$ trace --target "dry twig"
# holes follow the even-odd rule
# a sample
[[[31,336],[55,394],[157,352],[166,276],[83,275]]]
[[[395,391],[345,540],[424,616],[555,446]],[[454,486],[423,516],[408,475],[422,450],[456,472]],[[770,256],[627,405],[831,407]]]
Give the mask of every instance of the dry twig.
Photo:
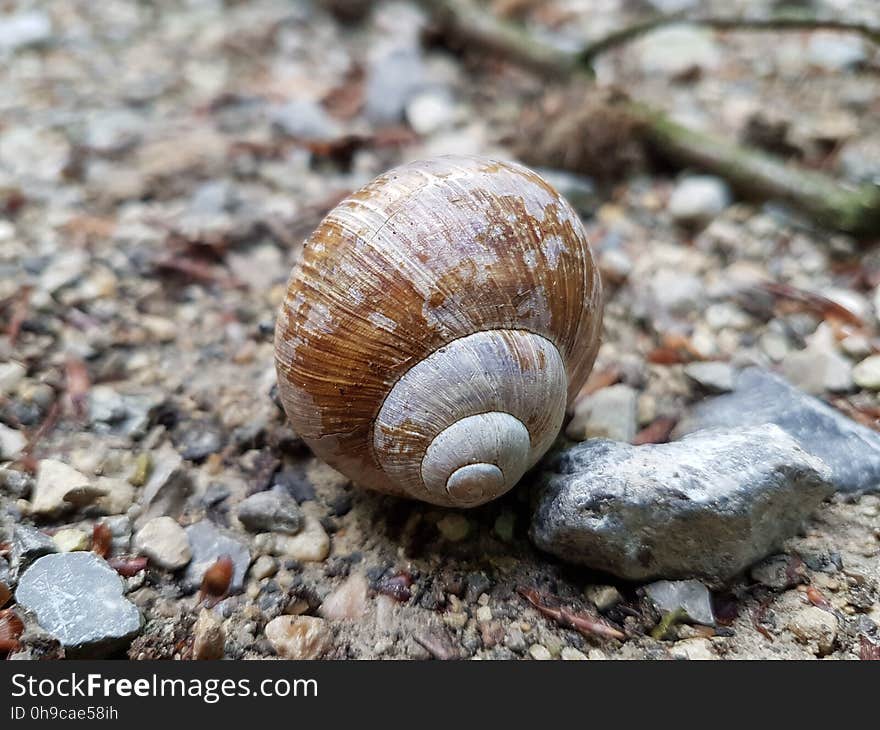
[[[725,137],[688,128],[670,118],[665,112],[635,100],[621,98],[616,104],[635,121],[646,142],[656,153],[681,166],[701,169],[723,177],[745,197],[779,200],[799,210],[818,223],[856,236],[867,237],[880,233],[880,186],[869,184],[858,186],[847,185],[819,172],[791,166],[781,160],[752,148],[737,144]],[[436,21],[440,33],[451,46],[470,48],[484,54],[493,54],[531,70],[554,82],[590,82],[592,77],[591,65],[583,56],[584,52],[566,52],[534,37],[517,25],[497,18],[468,0],[436,0],[423,3]],[[819,26],[816,21],[809,28],[830,27],[826,22]]]

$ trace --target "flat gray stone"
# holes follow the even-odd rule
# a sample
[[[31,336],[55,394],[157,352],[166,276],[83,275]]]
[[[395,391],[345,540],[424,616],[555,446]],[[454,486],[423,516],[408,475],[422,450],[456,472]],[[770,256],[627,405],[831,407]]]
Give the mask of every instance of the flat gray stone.
[[[57,638],[65,648],[68,658],[94,658],[106,656],[125,647],[140,630],[143,621],[137,607],[124,597],[124,580],[102,559],[91,552],[73,552],[48,555],[40,558],[21,576],[15,596],[19,604],[34,613],[40,626]]]
[[[546,467],[536,486],[536,499],[530,534],[536,546],[565,560],[634,580],[697,577],[718,585],[776,549],[783,540],[795,534],[805,519],[834,488],[826,480],[830,471],[820,460],[806,453],[779,427],[769,424],[751,428],[705,431],[670,444],[635,446],[604,440],[587,441],[562,451]]]
[[[703,400],[678,425],[673,434],[677,437],[708,428],[732,428],[774,423],[790,434],[804,450],[825,462],[831,469],[831,481],[837,490],[845,492],[880,491],[880,435],[856,422],[817,399],[802,392],[781,378],[760,368],[751,367],[739,372],[735,379],[735,392]]]
[[[234,568],[232,580],[229,589],[230,594],[240,592],[243,587],[243,581],[251,560],[249,549],[244,543],[224,533],[206,519],[185,528],[186,534],[190,544],[192,559],[183,576],[184,586],[190,591],[198,590],[206,570],[222,556],[228,556],[232,559]]]

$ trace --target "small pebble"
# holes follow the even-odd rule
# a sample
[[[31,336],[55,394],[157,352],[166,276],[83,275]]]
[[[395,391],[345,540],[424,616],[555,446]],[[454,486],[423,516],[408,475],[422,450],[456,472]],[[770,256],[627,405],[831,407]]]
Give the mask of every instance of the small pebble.
[[[295,500],[279,490],[271,490],[254,494],[244,500],[239,504],[237,514],[240,521],[250,532],[278,532],[290,535],[296,535],[303,527],[303,518],[301,510]]]
[[[838,630],[838,620],[833,614],[816,606],[805,606],[790,618],[787,625],[790,631],[802,642],[808,645],[815,654],[822,656],[829,654],[833,650]]]
[[[193,653],[194,658],[198,660],[218,660],[223,658],[225,650],[225,632],[222,619],[211,610],[203,609],[200,613],[193,630],[194,634]]]
[[[566,646],[561,651],[560,655],[563,660],[570,661],[583,661],[588,660],[587,655],[575,648]]]
[[[272,557],[268,555],[260,555],[253,563],[250,570],[250,576],[258,581],[275,575],[278,569],[278,562]]]
[[[337,588],[326,597],[319,608],[319,614],[324,618],[330,620],[353,620],[361,618],[366,611],[368,583],[365,577],[359,573],[355,573],[350,576]]]
[[[676,642],[670,650],[673,657],[690,660],[710,660],[717,659],[718,657],[712,646],[711,641],[705,638],[691,638]]]
[[[42,516],[58,516],[61,512],[71,509],[72,504],[64,500],[67,494],[77,489],[85,489],[91,487],[91,480],[75,469],[62,462],[51,459],[42,459],[38,465],[37,478],[32,497],[31,508],[31,514]]]
[[[711,596],[706,586],[696,580],[676,581],[667,581],[663,580],[645,586],[645,592],[662,613],[670,613],[682,610],[690,621],[700,624],[714,626],[715,619],[712,607]]]
[[[540,644],[534,644],[529,647],[529,654],[532,659],[543,661],[552,659],[552,656],[549,650],[544,646]]]
[[[9,396],[13,394],[18,385],[24,378],[27,372],[25,366],[18,362],[14,361],[0,363],[0,395]]]
[[[880,355],[872,355],[862,361],[853,368],[852,373],[853,380],[858,387],[870,390],[880,390]]]
[[[5,460],[13,461],[19,458],[27,444],[27,438],[23,432],[9,427],[4,424],[0,423],[0,460],[7,461]]]
[[[677,222],[702,224],[707,223],[717,216],[730,204],[731,196],[728,186],[722,179],[710,176],[690,176],[681,180],[674,189],[669,201],[669,212]]]
[[[620,384],[604,388],[576,402],[573,416],[566,429],[566,436],[572,440],[581,441],[593,438],[608,438],[616,441],[631,442],[636,432],[638,408],[638,392],[628,385]]]
[[[604,613],[620,603],[622,597],[618,589],[610,585],[587,585],[584,590],[584,597],[589,601],[595,605],[597,610]]]
[[[192,556],[183,577],[183,582],[188,590],[194,591],[200,588],[205,572],[217,563],[218,559],[224,556],[231,558],[233,565],[233,572],[228,592],[232,594],[242,591],[245,574],[250,564],[251,558],[248,546],[238,539],[222,531],[206,519],[184,528],[189,543]]]
[[[330,553],[330,538],[320,520],[311,515],[305,515],[303,529],[296,535],[272,534],[271,538],[270,553],[303,562],[323,562]]]
[[[52,536],[57,546],[59,552],[69,552],[85,550],[89,550],[91,537],[89,533],[83,530],[76,528],[66,528],[58,531]]]
[[[437,527],[444,539],[453,542],[457,542],[466,538],[470,531],[470,524],[467,518],[460,514],[456,513],[450,513],[441,518],[437,523]]]
[[[135,535],[133,544],[136,550],[150,559],[151,562],[167,570],[177,570],[188,564],[192,558],[192,553],[187,535],[184,529],[172,518],[163,516],[155,518],[146,523]]]
[[[684,368],[685,375],[706,391],[712,393],[720,393],[733,391],[734,385],[734,370],[731,365],[721,362],[696,362],[688,364]]]
[[[308,616],[297,616],[283,615],[273,619],[266,625],[265,635],[270,644],[279,656],[289,659],[318,659],[331,647],[331,633],[329,627],[324,619]]]

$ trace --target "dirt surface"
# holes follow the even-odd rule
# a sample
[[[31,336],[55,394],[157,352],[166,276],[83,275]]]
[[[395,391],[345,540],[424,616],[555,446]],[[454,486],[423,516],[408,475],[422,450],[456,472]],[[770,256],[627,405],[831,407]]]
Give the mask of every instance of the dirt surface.
[[[50,536],[71,527],[63,546],[91,547],[95,525],[111,522],[118,533],[110,555],[135,555],[130,538],[151,508],[145,484],[180,455],[168,513],[183,527],[208,519],[248,548],[253,561],[241,593],[216,601],[226,658],[321,655],[339,658],[866,658],[876,653],[880,620],[880,496],[832,497],[778,556],[713,594],[717,625],[709,628],[674,621],[667,632],[656,630],[660,615],[637,586],[566,565],[535,550],[528,541],[528,482],[489,506],[458,513],[362,491],[315,459],[286,423],[276,397],[272,339],[275,313],[303,239],[337,200],[397,163],[442,153],[520,156],[539,109],[550,120],[573,109],[572,90],[554,89],[502,61],[481,61],[420,42],[424,19],[410,4],[379,4],[354,24],[321,5],[270,0],[250,2],[6,3],[0,19],[0,300],[2,311],[0,522],[34,525]],[[607,300],[604,340],[591,389],[620,382],[636,390],[638,430],[676,420],[704,393],[683,371],[689,361],[708,360],[768,366],[874,428],[880,406],[876,388],[856,368],[878,348],[880,257],[876,246],[816,228],[772,205],[728,201],[689,224],[675,217],[670,201],[680,180],[608,134],[597,153],[582,136],[567,141],[569,156],[547,152],[545,167],[606,154],[625,157],[627,177],[613,164],[603,180],[558,170],[549,177],[580,211],[606,280]],[[604,55],[597,64],[598,83],[658,104],[695,126],[761,142],[797,162],[853,181],[880,178],[880,57],[876,48],[839,33],[820,40],[810,33],[699,33],[659,52],[652,36]],[[192,657],[194,623],[207,602],[176,572],[151,563],[126,580],[127,597],[141,609],[146,622],[127,652],[132,659]],[[510,3],[492,6],[567,44],[622,24],[645,10],[640,3]],[[275,486],[293,497],[306,522],[297,546],[245,529],[235,515],[242,499]],[[34,484],[46,459],[64,462],[101,490],[34,513]],[[279,615],[321,616],[311,648],[279,649],[264,628]],[[25,611],[26,630],[14,658],[56,657],[63,653]],[[756,296],[754,286],[767,278],[822,297]],[[833,3],[853,18],[880,23],[874,2]],[[8,17],[30,14],[31,38],[3,28]],[[3,551],[11,554],[11,536],[0,533]],[[401,50],[390,71],[388,49]]]

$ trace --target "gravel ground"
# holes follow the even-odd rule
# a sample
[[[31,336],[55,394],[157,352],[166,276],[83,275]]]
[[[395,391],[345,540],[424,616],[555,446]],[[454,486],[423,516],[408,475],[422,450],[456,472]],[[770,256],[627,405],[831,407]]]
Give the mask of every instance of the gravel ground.
[[[380,4],[354,25],[327,10],[337,3],[169,1],[151,4],[74,0],[64,3],[6,2],[0,22],[0,373],[0,582],[12,586],[39,553],[94,549],[124,576],[124,599],[139,607],[144,621],[134,634],[121,624],[67,652],[140,658],[253,657],[578,659],[855,658],[876,655],[880,617],[880,496],[834,495],[780,552],[712,593],[715,627],[664,617],[640,585],[564,564],[530,545],[529,483],[491,504],[463,514],[365,492],[313,458],[283,418],[275,390],[272,337],[275,312],[304,237],[340,198],[396,163],[446,152],[520,157],[537,109],[552,117],[569,96],[501,63],[479,64],[421,44],[420,14],[407,3]],[[552,169],[546,175],[579,208],[608,288],[604,340],[588,390],[635,403],[629,418],[612,404],[578,420],[577,405],[568,436],[658,440],[708,391],[725,389],[730,367],[760,364],[874,429],[880,424],[880,255],[876,247],[813,228],[776,207],[733,201],[721,180],[648,168],[626,144],[607,135],[597,151],[616,170],[622,159],[633,173],[607,181]],[[655,102],[695,126],[743,138],[851,181],[880,179],[880,52],[841,33],[727,34],[672,28],[605,55],[597,65],[598,83]],[[618,26],[650,4],[620,3],[493,3],[565,44]],[[45,614],[18,598],[25,630],[11,658],[59,657],[65,653]],[[836,1],[829,9],[880,24],[876,3]],[[225,569],[231,586],[233,595],[212,597],[209,582]],[[723,365],[708,372],[692,368],[702,361]]]

